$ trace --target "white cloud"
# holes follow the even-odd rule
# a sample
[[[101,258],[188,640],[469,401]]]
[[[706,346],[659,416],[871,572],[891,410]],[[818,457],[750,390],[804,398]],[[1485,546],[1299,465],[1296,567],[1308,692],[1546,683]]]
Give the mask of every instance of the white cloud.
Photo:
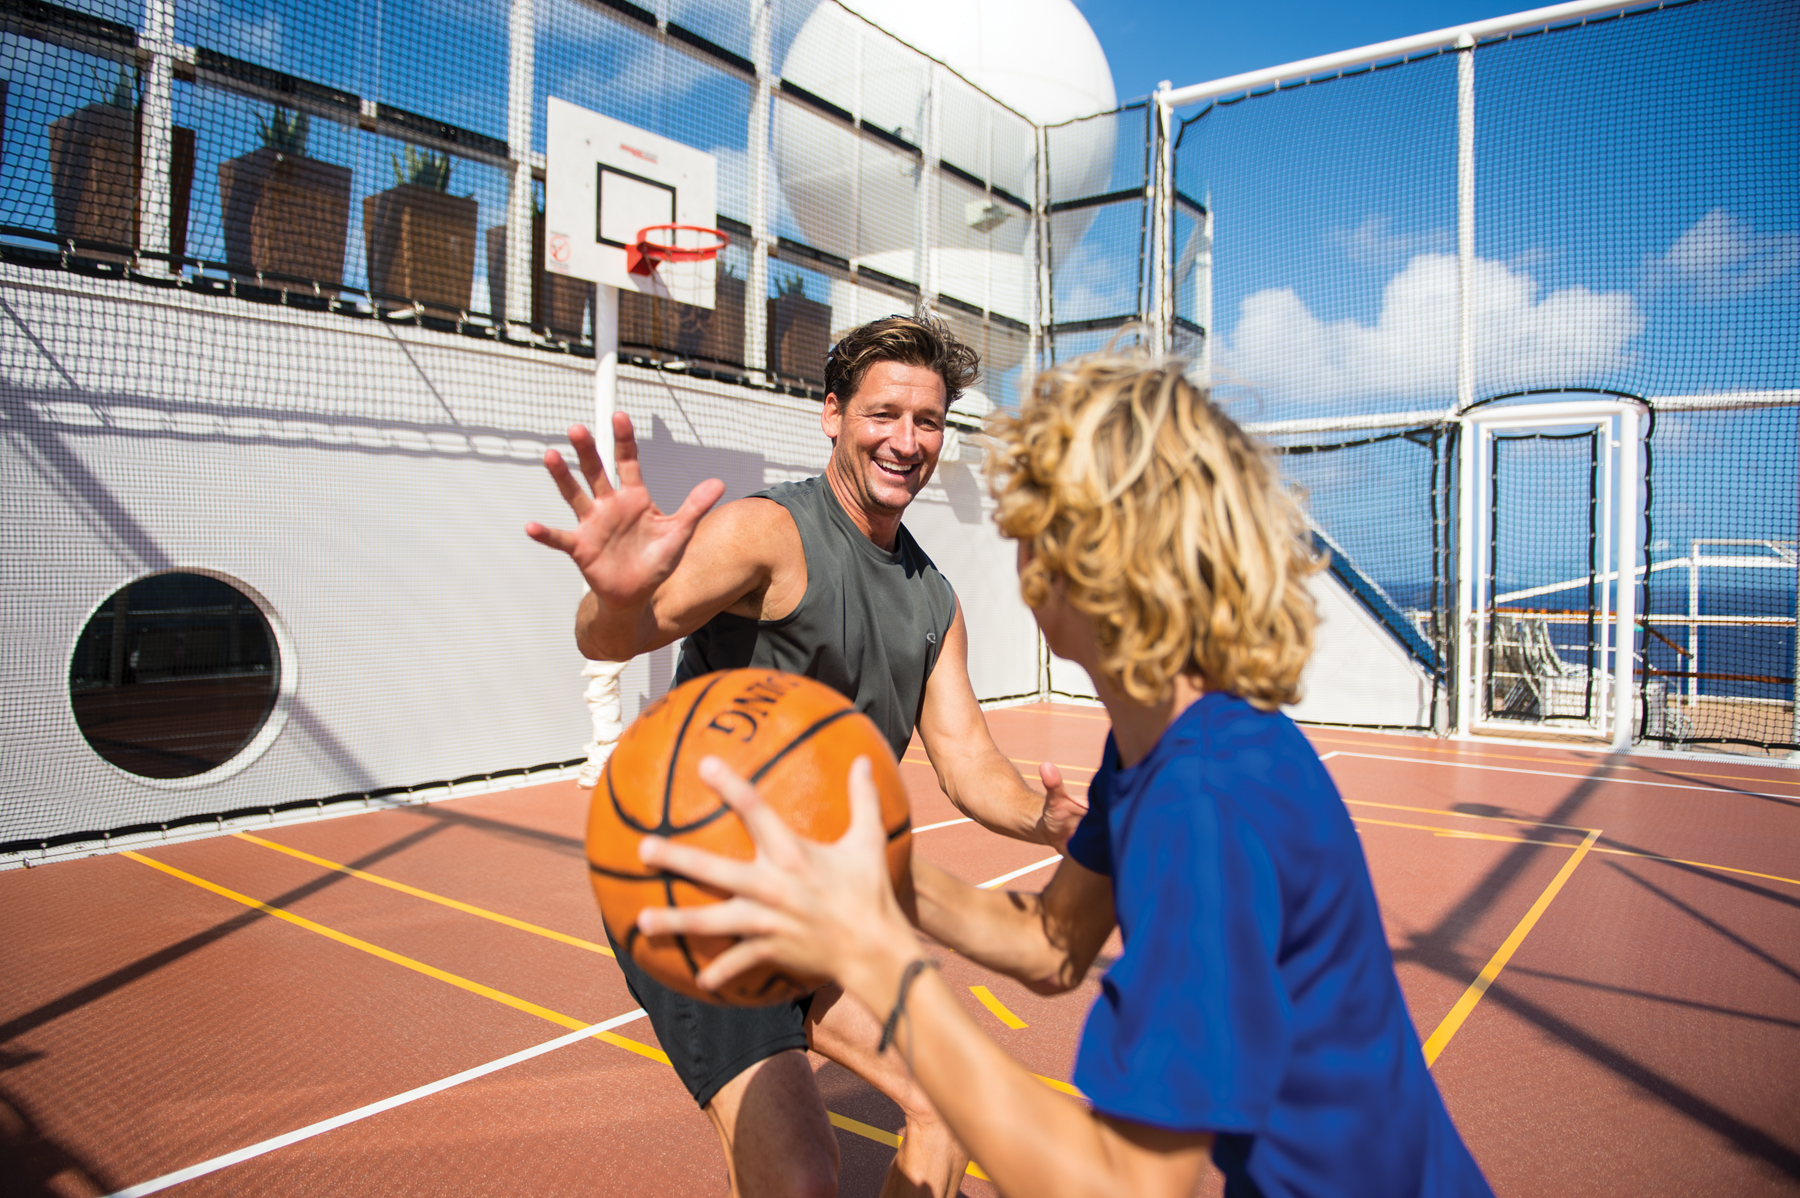
[[[1748,224],[1722,208],[1714,208],[1683,232],[1663,255],[1644,258],[1645,281],[1652,287],[1681,287],[1694,304],[1714,304],[1744,295],[1770,284],[1800,266],[1800,235],[1787,233],[1765,236],[1756,234]]]
[[[1373,325],[1350,319],[1327,323],[1315,317],[1292,288],[1267,289],[1245,299],[1220,361],[1232,379],[1269,397],[1287,400],[1341,400],[1377,397],[1444,401],[1454,396],[1458,274],[1456,257],[1442,253],[1418,253],[1384,287],[1381,310]],[[1472,290],[1478,390],[1483,394],[1537,386],[1586,384],[1629,362],[1627,349],[1645,323],[1637,302],[1628,294],[1572,286],[1548,292],[1528,272],[1500,262],[1477,258]]]
[[[1454,251],[1454,239],[1449,230],[1440,228],[1407,234],[1387,234],[1388,217],[1384,215],[1369,215],[1354,231],[1334,230],[1330,238],[1354,262],[1398,268],[1420,253],[1450,253]]]

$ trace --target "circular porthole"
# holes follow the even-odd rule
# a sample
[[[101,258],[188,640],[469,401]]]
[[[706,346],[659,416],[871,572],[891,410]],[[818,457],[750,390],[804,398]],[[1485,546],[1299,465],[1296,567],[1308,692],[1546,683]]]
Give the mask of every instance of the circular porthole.
[[[93,613],[77,641],[68,679],[74,719],[90,747],[103,759],[133,776],[155,780],[186,779],[217,770],[244,752],[268,723],[280,695],[282,664],[276,633],[258,603],[229,582],[206,573],[172,572],[140,578],[117,591]]]

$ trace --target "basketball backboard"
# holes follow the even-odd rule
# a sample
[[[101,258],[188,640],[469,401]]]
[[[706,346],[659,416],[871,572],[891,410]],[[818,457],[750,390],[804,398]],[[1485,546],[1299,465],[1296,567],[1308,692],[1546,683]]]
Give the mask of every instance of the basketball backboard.
[[[553,97],[548,100],[545,221],[545,270],[710,309],[714,307],[717,261],[664,262],[649,274],[633,274],[628,268],[626,251],[643,229],[657,225],[715,226],[716,222],[716,162],[712,155]],[[695,244],[709,244],[707,238],[694,236]]]

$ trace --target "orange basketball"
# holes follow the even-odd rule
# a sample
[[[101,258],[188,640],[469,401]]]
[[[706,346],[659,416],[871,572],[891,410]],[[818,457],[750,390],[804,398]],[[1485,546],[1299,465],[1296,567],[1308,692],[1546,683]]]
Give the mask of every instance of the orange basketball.
[[[825,979],[793,976],[770,966],[741,973],[717,993],[701,990],[696,974],[733,942],[729,937],[645,936],[636,927],[638,912],[648,906],[698,906],[721,900],[722,892],[646,866],[638,858],[638,843],[647,833],[742,860],[754,857],[754,845],[742,821],[698,775],[699,761],[717,756],[757,786],[760,795],[798,835],[820,842],[836,841],[849,828],[848,774],[857,756],[870,757],[888,841],[887,864],[897,890],[910,889],[910,814],[908,801],[891,749],[874,723],[833,688],[804,677],[768,670],[744,669],[714,673],[687,682],[644,711],[621,737],[592,795],[586,844],[590,879],[609,933],[647,972],[672,989],[705,1000],[743,1006],[767,1005],[796,998],[823,984]]]

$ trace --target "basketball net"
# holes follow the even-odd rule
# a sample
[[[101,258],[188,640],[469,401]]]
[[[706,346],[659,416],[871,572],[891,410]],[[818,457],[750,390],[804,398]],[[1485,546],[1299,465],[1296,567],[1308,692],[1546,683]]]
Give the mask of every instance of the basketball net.
[[[578,773],[578,786],[591,788],[597,785],[602,771],[624,730],[622,702],[619,679],[628,662],[590,661],[583,666],[582,675],[590,680],[584,693],[592,722],[593,739],[584,746],[588,759]]]

